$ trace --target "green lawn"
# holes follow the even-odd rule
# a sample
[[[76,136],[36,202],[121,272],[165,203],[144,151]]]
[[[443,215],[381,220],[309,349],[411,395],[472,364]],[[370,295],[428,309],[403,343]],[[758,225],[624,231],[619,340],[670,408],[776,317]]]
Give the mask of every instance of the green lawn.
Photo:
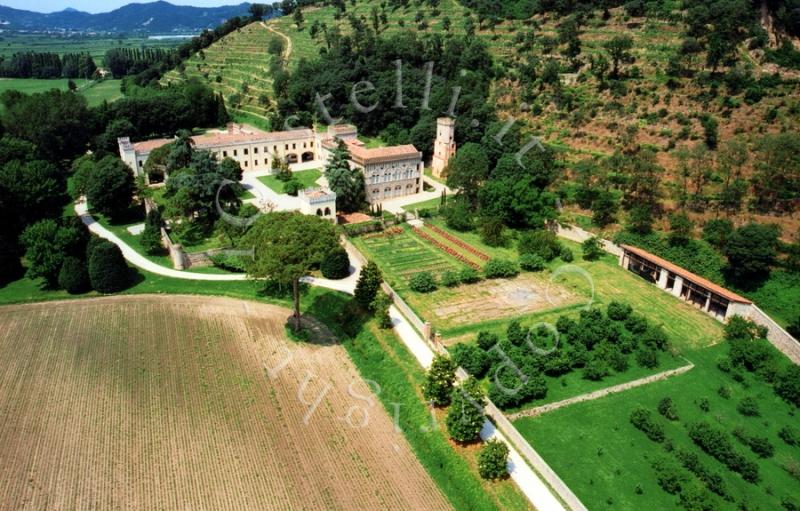
[[[797,427],[796,410],[777,397],[768,385],[747,373],[742,384],[716,368],[716,360],[727,353],[727,344],[692,351],[688,356],[697,366],[683,375],[592,401],[573,405],[535,418],[518,419],[514,424],[560,476],[591,509],[628,510],[677,508],[677,498],[664,492],[658,485],[649,461],[658,455],[672,456],[629,423],[630,412],[637,406],[644,406],[652,411],[674,446],[697,454],[704,465],[721,475],[736,503],[717,500],[715,509],[737,509],[737,503],[746,498],[750,509],[781,510],[781,498],[792,495],[797,499],[799,484],[780,465],[790,460],[800,461],[800,449],[787,446],[777,435],[779,428],[790,424]],[[736,426],[744,427],[749,433],[767,437],[776,449],[774,458],[759,459],[745,446],[731,437],[735,449],[759,465],[762,481],[756,485],[748,483],[693,445],[686,432],[687,425],[702,419],[729,433]],[[658,402],[665,397],[671,397],[677,407],[679,421],[669,423],[656,412]],[[736,405],[746,395],[758,399],[761,417],[745,417],[737,412]],[[711,408],[704,413],[697,404],[701,398],[707,398]],[[730,389],[730,399],[724,399],[717,391],[721,386]],[[695,477],[682,470],[690,482]]]
[[[88,106],[96,106],[100,104],[104,101],[112,102],[122,97],[120,89],[121,80],[108,80],[97,82],[76,79],[75,82],[78,86],[78,90],[87,100]],[[53,80],[30,79],[2,78],[0,81],[0,94],[8,90],[17,90],[29,94],[45,92],[54,88],[64,91],[68,90],[68,79],[51,79]]]
[[[402,209],[409,212],[413,212],[418,209],[425,209],[436,208],[441,205],[441,200],[440,196],[435,198],[426,200],[415,203],[410,204],[402,207]]]
[[[49,34],[28,34],[5,32],[0,40],[0,56],[9,57],[18,52],[44,52],[61,54],[68,53],[89,53],[93,58],[98,66],[101,66],[104,55],[110,48],[123,48],[140,49],[144,47],[149,48],[173,48],[185,41],[185,39],[151,39],[146,37],[104,36],[96,36]]]
[[[316,181],[322,176],[322,172],[317,169],[311,169],[291,173],[302,184],[303,188],[313,188],[317,187]],[[276,193],[283,194],[284,182],[271,175],[268,176],[264,176],[257,178]]]

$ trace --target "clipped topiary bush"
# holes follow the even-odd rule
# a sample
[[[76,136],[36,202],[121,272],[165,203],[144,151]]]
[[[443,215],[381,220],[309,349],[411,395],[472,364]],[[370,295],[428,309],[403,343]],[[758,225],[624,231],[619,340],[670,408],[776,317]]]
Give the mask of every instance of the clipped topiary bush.
[[[59,286],[71,294],[78,294],[86,292],[90,289],[90,284],[85,262],[75,257],[66,257],[63,262],[58,277],[58,282]]]
[[[347,277],[350,273],[350,261],[346,250],[342,247],[337,247],[324,257],[320,266],[321,274],[327,279],[339,280]]]
[[[490,350],[494,346],[499,342],[499,337],[495,334],[489,332],[481,331],[477,337],[477,345],[482,349],[486,351]]]
[[[92,288],[101,293],[115,293],[124,289],[130,284],[130,271],[119,248],[111,242],[104,241],[91,244],[91,253],[89,259],[88,270],[89,278]]]
[[[546,261],[540,256],[536,254],[523,254],[519,260],[519,264],[523,271],[537,272],[541,271],[545,269]]]
[[[456,364],[462,367],[469,373],[477,378],[482,378],[488,369],[490,361],[487,353],[477,346],[471,344],[459,343],[452,348],[451,353],[453,359]]]
[[[461,280],[459,272],[453,271],[448,271],[443,273],[441,277],[441,284],[446,287],[453,288],[451,287],[456,287],[461,284]]]
[[[519,268],[514,262],[502,259],[491,259],[484,267],[484,276],[489,279],[506,278],[513,278],[519,274]]]
[[[504,442],[496,440],[489,440],[482,448],[478,456],[478,462],[479,474],[483,479],[494,480],[505,478],[509,475],[507,466],[509,450],[507,446]]]
[[[428,272],[420,272],[412,275],[410,282],[410,290],[421,293],[429,293],[435,291],[438,287],[434,276]]]
[[[470,267],[464,267],[459,273],[459,278],[462,284],[471,284],[479,282],[481,279],[480,274],[474,269]]]

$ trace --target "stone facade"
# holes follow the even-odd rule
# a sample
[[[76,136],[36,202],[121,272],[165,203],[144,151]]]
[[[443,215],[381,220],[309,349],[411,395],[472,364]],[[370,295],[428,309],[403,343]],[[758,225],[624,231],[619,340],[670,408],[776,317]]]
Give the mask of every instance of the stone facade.
[[[336,223],[337,219],[336,200],[336,193],[326,189],[318,188],[311,188],[299,192],[298,197],[300,204],[300,212],[305,215],[314,215]]]
[[[265,132],[249,126],[230,124],[226,131],[211,131],[205,134],[192,137],[196,149],[211,151],[219,160],[230,158],[238,162],[244,172],[253,171],[271,171],[273,157],[277,156],[285,159],[291,164],[302,162],[314,161],[319,158],[319,148],[315,132],[310,129],[300,129],[278,132]],[[175,140],[173,139],[159,139],[133,143],[126,137],[118,139],[120,158],[132,168],[137,176],[142,175],[145,163],[152,151]]]
[[[432,162],[432,173],[434,177],[440,178],[444,177],[444,172],[449,161],[456,154],[456,145],[454,137],[455,133],[455,121],[450,118],[444,117],[437,119],[437,135],[434,144],[434,152]]]
[[[330,126],[326,137],[319,141],[324,161],[328,161],[340,139],[346,143],[350,156],[350,166],[362,170],[365,180],[366,196],[369,203],[374,204],[393,198],[416,194],[421,191],[424,166],[421,153],[412,145],[406,145],[372,148],[367,148],[358,138],[354,126]]]

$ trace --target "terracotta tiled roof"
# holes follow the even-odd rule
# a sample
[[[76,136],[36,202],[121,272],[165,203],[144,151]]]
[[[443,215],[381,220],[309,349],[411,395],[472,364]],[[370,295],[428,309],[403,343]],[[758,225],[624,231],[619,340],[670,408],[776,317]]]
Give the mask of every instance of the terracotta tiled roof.
[[[753,302],[708,280],[647,251],[637,247],[622,244],[621,248],[651,262],[660,267],[664,268],[673,273],[693,283],[729,300],[729,301],[749,304]]]
[[[370,149],[358,144],[348,143],[348,148],[350,152],[352,160],[359,164],[364,165],[372,163],[377,163],[395,161],[406,159],[414,159],[421,158],[421,153],[412,145],[404,145],[374,148]]]
[[[233,133],[221,132],[213,132],[191,137],[197,149],[204,149],[242,144],[260,143],[267,144],[298,139],[309,139],[314,137],[314,132],[309,129],[298,129],[294,130],[260,133],[255,133],[237,132]],[[134,146],[135,150],[140,153],[148,153],[155,149],[173,141],[175,139],[158,139],[135,143]]]
[[[138,153],[149,153],[158,148],[166,144],[170,143],[173,139],[155,139],[141,142],[133,143],[134,150]]]

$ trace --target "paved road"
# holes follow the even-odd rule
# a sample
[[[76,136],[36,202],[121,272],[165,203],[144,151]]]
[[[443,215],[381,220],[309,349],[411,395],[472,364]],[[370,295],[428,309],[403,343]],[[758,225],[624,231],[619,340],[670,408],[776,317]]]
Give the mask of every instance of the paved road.
[[[148,259],[124,242],[112,232],[101,225],[89,214],[85,200],[81,200],[75,204],[75,211],[90,231],[98,236],[108,240],[117,245],[121,250],[126,260],[135,266],[152,273],[168,277],[186,280],[217,281],[242,281],[248,279],[245,274],[209,274],[195,273],[188,271],[180,271],[162,266]]]
[[[208,281],[245,281],[248,277],[244,274],[208,274],[177,270],[160,265],[148,259],[141,254],[99,223],[88,213],[86,204],[83,200],[76,203],[75,210],[78,215],[91,232],[117,245],[121,250],[126,260],[133,265],[154,274],[185,280]],[[331,280],[320,278],[307,277],[301,280],[309,284],[352,294],[361,268],[357,258],[350,254],[351,264],[351,275],[341,280]]]

